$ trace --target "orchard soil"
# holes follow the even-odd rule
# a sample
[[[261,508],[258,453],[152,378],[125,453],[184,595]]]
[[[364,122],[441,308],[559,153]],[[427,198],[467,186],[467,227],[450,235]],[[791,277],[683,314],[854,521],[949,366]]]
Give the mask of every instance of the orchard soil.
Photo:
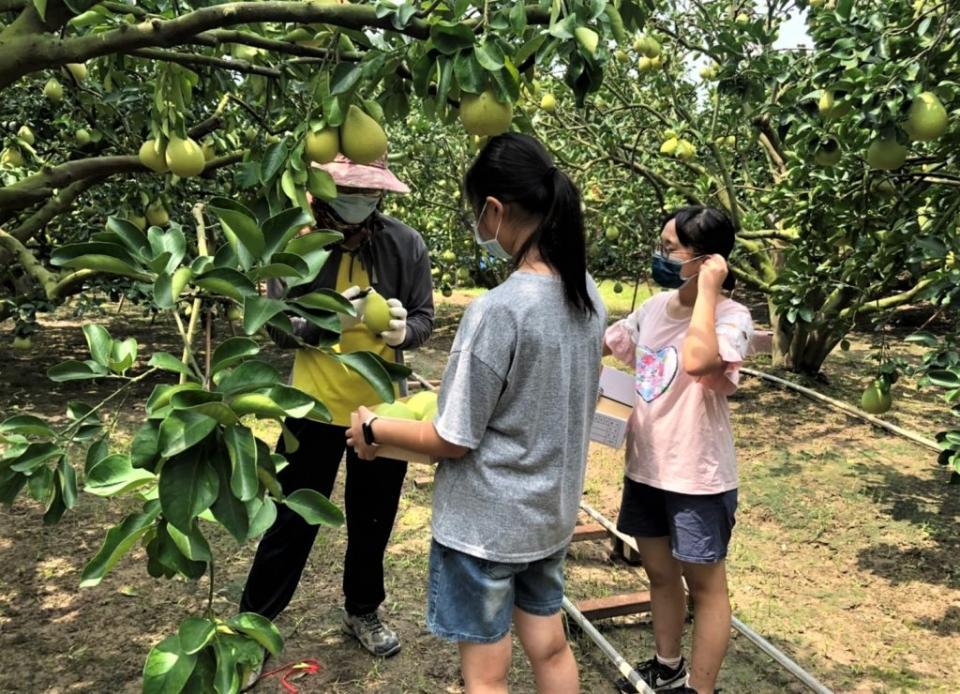
[[[796,395],[746,377],[732,404],[741,468],[740,508],[728,563],[734,612],[837,692],[956,692],[960,668],[960,488],[946,486],[946,476],[930,452]],[[96,589],[78,589],[82,565],[96,552],[108,527],[119,520],[135,503],[81,495],[80,505],[54,527],[43,526],[40,505],[21,497],[11,508],[0,508],[0,692],[137,692],[146,651],[206,602],[207,582],[159,581],[147,577],[142,548],[130,553]],[[403,639],[403,652],[388,661],[373,660],[340,631],[340,569],[345,543],[344,529],[322,529],[297,594],[277,623],[286,638],[285,652],[273,665],[314,657],[323,664],[323,673],[296,681],[301,692],[461,693],[456,647],[433,639],[423,627],[431,490],[413,483],[432,474],[430,467],[411,465],[387,560],[388,598],[382,613]],[[116,336],[136,335],[143,353],[176,349],[170,324],[152,323],[133,307],[107,307],[101,316],[73,316],[67,308],[45,322],[30,355],[0,347],[0,416],[23,412],[62,418],[67,400],[97,401],[110,391],[90,383],[54,384],[44,378],[47,368],[66,359],[83,358],[82,322],[101,321]],[[572,546],[567,567],[568,595],[575,600],[642,589],[643,572],[610,559],[609,543],[585,543]],[[719,685],[732,694],[805,691],[744,638],[734,636]],[[852,335],[852,350],[831,355],[824,368],[829,384],[815,384],[823,393],[855,403],[875,364],[869,360],[877,334]],[[226,534],[210,533],[219,561],[214,605],[223,616],[234,613],[255,545],[239,546]],[[595,447],[590,455],[585,498],[608,517],[616,518],[622,478],[622,452]],[[411,358],[416,371],[438,379],[462,309],[477,292],[457,292],[449,299],[438,298],[438,328],[431,342]],[[945,410],[932,396],[899,384],[889,420],[930,436],[945,424]],[[649,657],[653,638],[647,618],[633,617],[600,622],[601,631],[631,660]],[[614,671],[587,638],[572,632],[572,644],[581,669],[584,693],[613,692]],[[119,441],[130,436],[152,384],[146,383],[122,405],[113,422]],[[510,691],[534,692],[531,674],[517,644]],[[915,360],[920,352],[888,334],[895,353]],[[277,677],[260,682],[254,692],[282,692]],[[266,356],[285,369],[290,355],[270,348]],[[622,296],[611,297],[613,317],[625,311]],[[768,369],[769,358],[758,356],[750,364]],[[333,498],[342,504],[342,485]]]

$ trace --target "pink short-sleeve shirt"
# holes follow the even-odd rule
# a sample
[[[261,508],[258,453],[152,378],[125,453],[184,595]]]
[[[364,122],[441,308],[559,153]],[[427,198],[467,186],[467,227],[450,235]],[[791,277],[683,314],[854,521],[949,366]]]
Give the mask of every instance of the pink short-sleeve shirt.
[[[740,363],[748,356],[753,332],[752,320],[748,308],[726,297],[719,301],[716,310],[716,329],[720,355],[726,365],[723,372],[709,378],[697,378],[685,373],[682,362],[682,345],[690,324],[690,318],[674,319],[667,314],[666,306],[674,292],[663,292],[650,299],[629,316],[607,328],[605,340],[617,359],[635,367],[637,400],[628,429],[626,475],[632,480],[665,490],[690,494],[713,494],[735,489],[738,485],[737,465],[727,397],[738,388]]]

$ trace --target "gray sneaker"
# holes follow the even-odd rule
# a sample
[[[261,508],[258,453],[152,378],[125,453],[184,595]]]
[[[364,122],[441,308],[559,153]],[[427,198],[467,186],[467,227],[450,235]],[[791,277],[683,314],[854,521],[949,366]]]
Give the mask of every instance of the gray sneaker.
[[[397,654],[402,647],[396,633],[380,620],[378,613],[375,611],[370,613],[361,615],[353,615],[345,613],[342,627],[344,632],[357,638],[361,645],[374,655],[385,658]]]

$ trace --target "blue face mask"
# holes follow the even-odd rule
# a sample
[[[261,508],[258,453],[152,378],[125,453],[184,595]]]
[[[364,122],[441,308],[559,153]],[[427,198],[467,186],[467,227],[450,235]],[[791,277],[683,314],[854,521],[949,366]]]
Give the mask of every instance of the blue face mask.
[[[360,224],[370,216],[376,208],[380,200],[380,195],[349,194],[339,193],[337,197],[327,202],[340,219],[349,224]]]
[[[493,239],[485,240],[481,237],[479,230],[479,223],[486,208],[486,202],[473,226],[474,235],[476,243],[484,250],[494,257],[503,260],[511,260],[513,256],[499,243],[498,238],[500,227],[499,223]]]
[[[652,276],[655,282],[660,286],[666,289],[678,289],[697,276],[700,273],[696,273],[688,277],[682,277],[681,270],[684,264],[700,259],[702,256],[685,261],[679,261],[670,258],[659,251],[654,251],[652,258]]]

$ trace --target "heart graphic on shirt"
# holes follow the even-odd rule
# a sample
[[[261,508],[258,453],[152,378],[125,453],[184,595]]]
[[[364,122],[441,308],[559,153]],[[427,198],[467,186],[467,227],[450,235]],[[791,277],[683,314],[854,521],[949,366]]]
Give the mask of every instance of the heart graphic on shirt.
[[[676,347],[670,346],[655,351],[640,344],[636,350],[636,392],[646,403],[651,403],[666,391],[675,379],[678,369],[679,361]]]

